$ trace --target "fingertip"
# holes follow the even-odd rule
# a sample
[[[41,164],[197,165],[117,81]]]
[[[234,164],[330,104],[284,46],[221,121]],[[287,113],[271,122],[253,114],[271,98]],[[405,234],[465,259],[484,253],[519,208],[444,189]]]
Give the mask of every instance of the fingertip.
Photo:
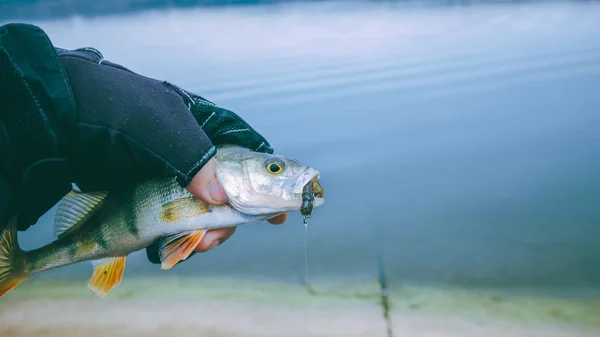
[[[224,242],[230,238],[236,231],[236,227],[230,227],[228,228],[224,228],[212,230],[207,231],[207,232],[200,242],[193,251],[200,253],[206,252],[216,247]]]
[[[219,204],[223,204],[227,201],[224,189],[218,181],[215,175],[215,177],[211,182],[209,186],[209,194],[214,203]]]
[[[276,217],[269,219],[268,218],[268,222],[275,225],[279,225],[284,223],[287,219],[288,215],[287,212]]]

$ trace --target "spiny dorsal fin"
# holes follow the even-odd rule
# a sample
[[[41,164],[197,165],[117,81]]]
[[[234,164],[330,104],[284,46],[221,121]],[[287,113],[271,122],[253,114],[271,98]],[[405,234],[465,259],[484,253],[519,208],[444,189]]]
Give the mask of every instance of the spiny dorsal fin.
[[[83,193],[73,190],[66,195],[59,203],[54,219],[54,232],[55,236],[60,237],[64,235],[81,223],[82,223],[100,207],[108,192],[99,192]]]
[[[88,288],[97,296],[102,297],[106,297],[111,290],[116,286],[120,284],[123,276],[126,262],[126,256],[122,256],[118,257],[108,258],[91,261],[94,267],[94,272],[88,284]]]
[[[159,245],[159,254],[162,264],[161,269],[169,269],[171,268],[181,261],[187,259],[204,236],[207,231],[201,230],[196,230],[164,235],[160,238]]]

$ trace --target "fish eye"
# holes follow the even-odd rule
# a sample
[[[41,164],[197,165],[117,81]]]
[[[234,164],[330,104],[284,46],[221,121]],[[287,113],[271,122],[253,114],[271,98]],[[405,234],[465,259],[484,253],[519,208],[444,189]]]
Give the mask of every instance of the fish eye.
[[[266,168],[269,173],[277,175],[283,171],[283,166],[281,163],[275,162],[269,162],[268,164],[267,162]]]

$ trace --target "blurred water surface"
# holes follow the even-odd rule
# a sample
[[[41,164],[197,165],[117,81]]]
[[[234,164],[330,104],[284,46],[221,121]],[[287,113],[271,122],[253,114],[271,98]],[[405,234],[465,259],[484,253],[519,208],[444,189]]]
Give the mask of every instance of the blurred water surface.
[[[573,293],[600,291],[600,90],[600,4],[595,2],[557,2],[460,6],[407,6],[396,3],[333,3],[157,10],[125,15],[26,20],[44,28],[58,47],[71,48],[90,46],[100,49],[106,58],[147,76],[168,80],[237,112],[268,138],[278,153],[294,156],[322,171],[326,202],[309,223],[309,263],[311,279],[352,282],[376,278],[375,251],[381,246],[392,287],[410,284],[475,286],[505,289],[549,290]],[[178,274],[241,276],[301,282],[304,276],[304,228],[298,214],[293,214],[284,226],[258,225],[239,229],[233,239],[208,254],[198,255],[167,273]],[[20,235],[25,249],[52,241],[51,211],[31,231]],[[148,263],[142,251],[129,258],[127,274],[161,273],[158,266]],[[91,267],[84,263],[43,274],[89,276]],[[376,242],[376,230],[381,230],[383,241]]]

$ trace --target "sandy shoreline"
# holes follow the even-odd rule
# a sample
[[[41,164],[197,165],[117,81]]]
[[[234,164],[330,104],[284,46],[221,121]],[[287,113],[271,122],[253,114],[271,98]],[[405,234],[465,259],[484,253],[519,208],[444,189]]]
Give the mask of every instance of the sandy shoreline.
[[[13,337],[38,336],[43,337],[76,336],[96,337],[117,336],[181,336],[247,337],[304,336],[361,337],[386,336],[384,323],[377,308],[329,310],[323,308],[302,310],[259,307],[211,300],[197,303],[181,301],[154,301],[132,300],[99,302],[91,300],[16,300],[2,307],[0,314],[0,336]],[[500,322],[462,318],[453,318],[424,315],[408,315],[394,314],[392,324],[396,336],[451,337],[467,336],[560,337],[596,337],[600,335],[600,329],[551,326],[532,324]]]
[[[349,288],[338,288],[338,294],[324,293],[315,297],[308,296],[299,286],[227,280],[189,280],[156,279],[134,282],[120,286],[111,297],[103,300],[93,298],[85,288],[85,282],[36,280],[24,285],[0,301],[0,337],[44,336],[48,337],[71,336],[101,337],[112,336],[156,336],[273,337],[277,336],[344,337],[365,337],[386,336],[386,326],[376,295],[368,292],[371,287],[366,285]],[[527,297],[487,299],[478,295],[447,291],[413,290],[408,296],[392,298],[394,308],[391,317],[394,336],[437,337],[501,336],[546,337],[600,337],[600,299],[556,299]],[[354,294],[342,297],[341,293]]]

